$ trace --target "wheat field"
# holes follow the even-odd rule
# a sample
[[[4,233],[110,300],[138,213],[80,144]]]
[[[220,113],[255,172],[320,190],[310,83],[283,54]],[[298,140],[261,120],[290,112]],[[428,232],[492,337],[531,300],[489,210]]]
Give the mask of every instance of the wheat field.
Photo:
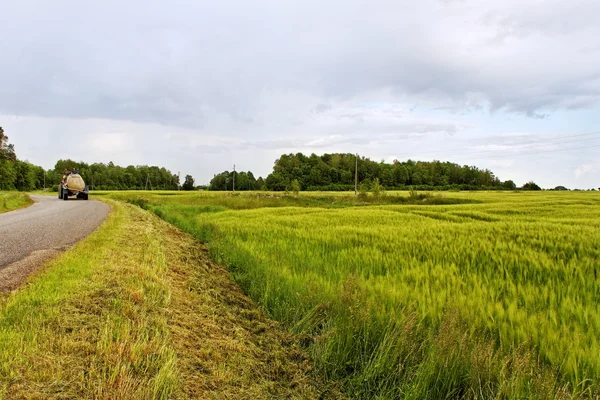
[[[445,193],[441,197],[461,199],[461,204],[428,204],[425,200],[397,206],[390,198],[409,196],[405,193],[389,193],[383,198],[352,205],[349,195],[320,194],[293,196],[260,194],[202,193],[176,195],[127,193],[114,196],[136,202],[209,244],[212,257],[227,266],[244,290],[278,320],[301,337],[320,371],[328,378],[343,381],[350,395],[361,398],[502,398],[595,397],[599,394],[600,356],[600,195],[592,192],[566,193],[484,192],[480,193]]]

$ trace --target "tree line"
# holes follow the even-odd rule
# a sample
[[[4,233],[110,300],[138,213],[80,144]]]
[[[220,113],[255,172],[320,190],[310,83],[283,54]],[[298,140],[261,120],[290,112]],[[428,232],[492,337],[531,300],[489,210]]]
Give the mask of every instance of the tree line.
[[[0,129],[0,190],[15,190],[28,191],[43,188],[44,182],[44,168],[36,166],[26,161],[22,161],[18,159],[15,150],[14,145],[9,143],[9,139],[1,126]]]
[[[163,167],[151,166],[132,166],[122,167],[114,164],[114,162],[89,164],[81,161],[77,162],[69,159],[57,161],[54,168],[49,170],[18,159],[14,145],[9,143],[9,138],[0,126],[0,190],[15,190],[26,191],[39,190],[45,187],[56,190],[65,170],[77,169],[83,178],[92,190],[179,190],[180,181],[179,176]],[[194,189],[192,176],[187,175],[183,187],[185,189]]]
[[[260,177],[257,180],[251,171],[243,172],[225,171],[214,176],[207,189],[215,191],[230,191],[234,190],[243,191],[262,190],[266,190],[264,178]]]
[[[58,160],[52,173],[57,175],[52,182],[58,182],[65,169],[68,170],[76,169],[92,190],[175,190],[179,189],[180,180],[178,176],[165,168],[156,166],[136,166],[130,165],[126,167],[116,165],[112,162],[106,163],[98,163],[88,164],[84,162],[78,162],[67,160]]]
[[[307,156],[301,153],[295,154],[285,154],[275,161],[273,172],[264,180],[267,190],[285,190],[291,187],[292,182],[297,181],[302,190],[354,190],[356,165],[357,165],[358,183],[364,188],[369,189],[376,181],[387,189],[404,189],[408,187],[414,187],[418,189],[459,189],[466,190],[489,189],[499,189],[510,190],[518,188],[512,180],[502,181],[490,170],[466,165],[462,166],[451,162],[433,161],[429,162],[408,160],[404,161],[395,160],[391,163],[378,162],[366,157],[361,157],[357,160],[355,154],[343,153],[325,154],[320,156],[313,154]]]
[[[395,160],[391,163],[378,162],[366,157],[361,157],[348,153],[337,153],[320,155],[312,154],[308,156],[301,153],[283,155],[275,161],[273,171],[264,180],[261,176],[256,180],[251,172],[235,172],[225,171],[214,176],[208,187],[209,190],[233,190],[235,181],[235,190],[308,191],[354,191],[356,178],[360,190],[371,190],[375,187],[390,190],[403,190],[410,187],[419,190],[450,190],[454,189],[465,190],[514,190],[518,187],[512,180],[502,181],[490,170],[467,165],[462,166],[456,163],[437,161],[428,162],[411,160],[401,161]],[[528,182],[519,189],[526,190],[542,190],[535,182]]]
[[[225,171],[213,176],[208,186],[195,186],[193,177],[187,174],[181,187],[180,178],[164,167],[152,166],[133,166],[121,167],[112,162],[91,164],[69,160],[59,160],[53,169],[45,171],[42,167],[18,159],[13,145],[8,142],[8,138],[0,126],[0,190],[13,190],[30,191],[48,187],[56,189],[65,169],[70,170],[76,167],[92,190],[176,190],[180,188],[187,190],[202,188],[218,191],[232,190],[245,191],[251,190],[294,191],[298,190],[319,191],[346,191],[354,189],[355,169],[358,165],[358,182],[362,190],[370,190],[375,183],[388,190],[412,188],[420,190],[443,190],[458,189],[463,190],[494,189],[513,190],[518,188],[512,180],[502,181],[490,170],[466,165],[462,166],[455,163],[438,161],[427,162],[410,160],[402,161],[395,160],[391,163],[378,162],[362,156],[357,160],[355,154],[339,153],[307,156],[301,153],[283,155],[275,161],[273,171],[264,179],[256,176],[250,171],[237,172]],[[529,190],[541,190],[534,182],[528,182],[520,189]]]

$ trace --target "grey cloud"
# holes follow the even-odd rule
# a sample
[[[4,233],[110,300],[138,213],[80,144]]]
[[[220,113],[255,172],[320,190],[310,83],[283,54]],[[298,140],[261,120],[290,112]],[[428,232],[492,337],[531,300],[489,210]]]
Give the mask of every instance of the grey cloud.
[[[239,147],[244,149],[249,148],[254,148],[274,150],[277,149],[292,148],[298,146],[298,144],[292,141],[288,140],[282,140],[274,139],[276,140],[252,141],[248,141],[240,143]]]
[[[0,65],[0,112],[21,115],[115,118],[199,127],[216,111],[248,124],[256,123],[254,116],[260,110],[255,98],[264,91],[308,93],[323,99],[314,112],[326,112],[328,101],[359,97],[381,89],[416,100],[462,108],[477,105],[535,116],[557,109],[597,106],[600,93],[598,85],[586,85],[600,61],[594,38],[600,35],[596,18],[600,11],[600,2],[581,0],[574,4],[553,0],[548,7],[515,0],[500,2],[450,2],[422,1],[409,8],[393,1],[336,1],[325,3],[310,0],[293,5],[277,1],[205,3],[181,0],[168,3],[159,1],[127,2],[108,1],[91,4],[66,0],[50,2],[8,0],[0,6],[4,22],[0,27],[0,37],[11,38],[2,44],[4,64]],[[490,46],[489,39],[502,35],[502,43]],[[586,48],[585,60],[577,57]],[[475,105],[470,94],[478,93]]]
[[[324,113],[332,109],[332,106],[327,104],[325,104],[319,103],[321,104],[317,104],[313,109],[313,113],[314,112],[318,114]]]

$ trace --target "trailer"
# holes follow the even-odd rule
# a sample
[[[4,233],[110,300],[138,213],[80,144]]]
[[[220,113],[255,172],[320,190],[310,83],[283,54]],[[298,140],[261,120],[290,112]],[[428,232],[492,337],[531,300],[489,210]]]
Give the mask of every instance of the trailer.
[[[89,187],[85,183],[83,179],[79,174],[75,173],[71,173],[60,183],[58,193],[58,198],[64,200],[68,200],[70,196],[79,199],[88,200],[89,192]]]

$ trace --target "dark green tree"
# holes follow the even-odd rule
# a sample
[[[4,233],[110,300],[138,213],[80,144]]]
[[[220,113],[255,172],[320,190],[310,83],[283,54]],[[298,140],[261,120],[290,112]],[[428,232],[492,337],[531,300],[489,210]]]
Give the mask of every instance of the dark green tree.
[[[9,190],[14,189],[14,182],[16,177],[16,173],[14,167],[14,163],[16,160],[16,156],[14,146],[8,142],[9,138],[4,132],[3,128],[0,126],[0,190]]]
[[[530,181],[526,183],[522,186],[523,191],[524,190],[541,190],[540,186],[538,186],[535,182],[531,181]]]
[[[265,183],[267,189],[277,191],[282,191],[286,189],[288,181],[280,174],[278,173],[272,173],[266,178]]]
[[[510,190],[515,190],[517,187],[515,183],[511,180],[507,180],[502,183],[502,187],[505,189]]]
[[[192,176],[190,175],[186,175],[185,178],[185,180],[182,186],[182,189],[188,191],[194,190],[195,188],[194,184],[194,180]]]
[[[8,142],[9,138],[4,132],[3,128],[0,126],[0,161],[16,161],[17,157],[15,152],[14,145]]]

